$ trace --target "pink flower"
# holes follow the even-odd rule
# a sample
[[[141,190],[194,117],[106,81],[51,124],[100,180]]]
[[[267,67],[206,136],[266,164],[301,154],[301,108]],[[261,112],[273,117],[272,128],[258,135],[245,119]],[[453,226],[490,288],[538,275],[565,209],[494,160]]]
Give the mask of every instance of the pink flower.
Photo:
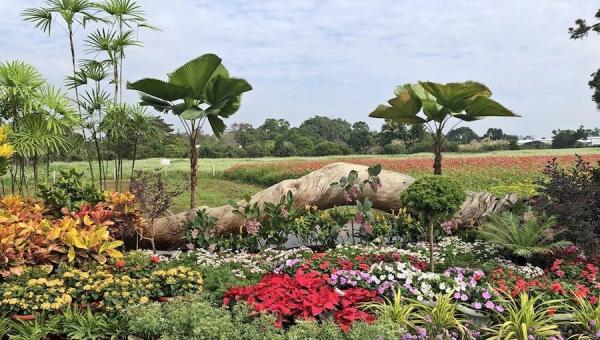
[[[248,234],[253,235],[257,235],[259,231],[261,225],[259,221],[256,219],[251,219],[246,221],[245,226],[248,233]]]
[[[372,226],[369,222],[365,222],[363,226],[364,226],[365,233],[369,235],[370,234],[372,233]]]

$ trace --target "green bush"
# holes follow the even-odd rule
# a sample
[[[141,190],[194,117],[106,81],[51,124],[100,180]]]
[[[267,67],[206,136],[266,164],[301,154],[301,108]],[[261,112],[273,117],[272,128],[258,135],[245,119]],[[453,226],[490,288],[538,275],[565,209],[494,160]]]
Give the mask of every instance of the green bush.
[[[181,339],[282,339],[282,332],[274,327],[274,316],[263,314],[257,317],[251,317],[249,308],[240,303],[231,311],[225,308],[213,307],[210,303],[199,298],[190,296],[176,299],[170,303],[132,306],[128,310],[127,317],[129,321],[129,333],[133,335],[144,338]]]
[[[293,340],[318,340],[322,339],[335,340],[341,340],[345,339],[344,335],[338,326],[334,323],[330,321],[320,323],[316,321],[298,321],[296,324],[289,328],[286,334],[286,339]],[[371,338],[364,338],[367,339],[375,339],[375,337]]]
[[[451,215],[458,210],[466,196],[464,190],[458,182],[448,177],[436,175],[428,175],[417,180],[406,189],[402,194],[401,198],[404,205],[411,211],[416,213],[427,221],[429,238],[430,265],[432,273],[434,270],[433,248],[434,236],[434,223],[441,218]]]
[[[403,192],[401,197],[404,204],[408,209],[418,214],[422,214],[436,218],[444,217],[452,214],[457,211],[464,200],[466,196],[464,191],[459,182],[445,176],[428,175],[420,178],[413,183]]]
[[[84,203],[89,203],[93,205],[103,200],[101,192],[89,184],[83,184],[82,180],[83,172],[78,172],[72,168],[68,170],[62,170],[56,183],[39,186],[39,191],[38,195],[44,202],[50,213],[60,217],[62,208],[67,208],[72,211],[77,209]]]
[[[356,340],[365,340],[370,339],[387,340],[402,339],[404,334],[406,334],[406,330],[401,327],[397,324],[390,321],[379,320],[372,324],[367,324],[363,322],[355,322],[347,334],[347,339]]]

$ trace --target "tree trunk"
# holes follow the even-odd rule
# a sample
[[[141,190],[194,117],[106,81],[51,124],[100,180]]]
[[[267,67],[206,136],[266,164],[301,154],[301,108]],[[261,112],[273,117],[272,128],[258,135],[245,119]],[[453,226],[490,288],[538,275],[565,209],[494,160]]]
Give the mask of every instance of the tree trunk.
[[[93,138],[97,154],[97,161],[99,168],[99,187],[102,191],[105,187],[105,179],[103,184],[103,177],[105,177],[105,175],[103,169],[101,151],[100,146],[95,128],[92,128],[92,138]]]
[[[133,154],[132,161],[131,173],[133,176],[134,171],[136,158],[138,142],[138,137],[136,136],[134,140]]]
[[[261,208],[265,202],[276,203],[290,190],[294,199],[294,207],[303,210],[307,205],[316,206],[320,209],[327,209],[336,206],[345,206],[343,190],[337,186],[330,186],[332,182],[338,181],[340,177],[345,176],[352,170],[358,170],[360,180],[365,180],[367,176],[367,166],[339,162],[327,165],[298,179],[292,179],[283,181],[259,192],[252,196],[250,203],[257,202]],[[219,232],[226,233],[238,232],[243,220],[240,216],[233,213],[234,208],[229,205],[211,208],[201,207],[174,215],[157,219],[154,224],[156,246],[160,249],[176,248],[184,244],[181,239],[185,232],[185,224],[195,218],[198,210],[205,209],[209,215],[218,219],[217,224]],[[370,199],[373,203],[373,208],[389,212],[399,210],[402,206],[400,199],[400,193],[415,181],[411,176],[387,170],[383,170],[379,176],[383,185],[376,195],[368,186],[360,197]],[[241,201],[238,205],[245,205],[246,201]]]
[[[440,132],[439,129],[434,137],[434,147],[433,151],[434,155],[434,166],[433,164],[434,171],[434,175],[442,175],[442,145],[443,143],[441,130]]]
[[[193,128],[190,138],[190,209],[194,209],[197,203],[196,199],[197,181],[197,160],[198,162],[197,155],[196,141],[197,133]]]
[[[69,24],[68,31],[69,39],[71,56],[73,77],[77,76],[76,75],[76,67],[75,50],[73,38],[73,31],[71,26]],[[85,130],[82,124],[82,134],[84,141],[86,153],[86,157],[88,161],[89,171],[90,169],[91,182],[94,186],[94,173],[92,164],[91,155],[87,141]],[[83,119],[81,111],[81,107],[78,90],[78,86],[74,87],[75,92],[76,100],[79,116]]]
[[[346,205],[343,195],[343,191],[337,186],[332,187],[330,183],[338,181],[340,177],[345,176],[352,170],[359,171],[359,181],[366,179],[367,167],[362,165],[339,162],[327,165],[300,178],[283,181],[259,192],[252,196],[250,203],[257,202],[261,208],[267,202],[276,204],[286,192],[291,191],[294,199],[294,207],[302,210],[308,205],[323,209]],[[177,214],[157,219],[153,222],[156,246],[159,249],[171,249],[183,246],[182,237],[185,233],[185,225],[197,216],[197,211],[205,208],[208,215],[217,218],[217,231],[221,233],[232,233],[239,232],[239,227],[244,221],[240,216],[233,213],[234,208],[229,205],[217,207],[201,207]],[[411,176],[387,170],[383,170],[379,176],[383,185],[376,194],[367,186],[360,199],[369,198],[373,203],[373,208],[387,212],[398,211],[402,206],[399,194],[415,181]],[[474,192],[469,192],[465,201],[456,216],[466,223],[471,223],[492,212],[496,212],[517,201],[517,197],[513,194],[498,198],[488,193]],[[243,201],[237,203],[242,206],[247,204]],[[149,230],[144,233],[149,235]]]

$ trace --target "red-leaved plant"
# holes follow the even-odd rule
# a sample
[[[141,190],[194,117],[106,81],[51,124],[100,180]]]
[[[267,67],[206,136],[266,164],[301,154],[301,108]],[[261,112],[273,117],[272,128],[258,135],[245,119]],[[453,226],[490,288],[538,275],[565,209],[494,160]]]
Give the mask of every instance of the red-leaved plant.
[[[229,305],[236,301],[243,301],[253,307],[256,312],[270,312],[275,314],[277,318],[276,323],[278,327],[291,324],[297,319],[315,319],[322,320],[332,318],[345,332],[349,329],[354,321],[360,320],[369,323],[374,321],[374,316],[359,309],[361,303],[378,300],[377,291],[371,291],[361,288],[353,288],[341,291],[333,288],[327,282],[328,276],[315,271],[304,272],[299,269],[293,277],[288,274],[266,274],[260,282],[255,285],[243,287],[235,287],[228,290],[224,296],[223,305]]]

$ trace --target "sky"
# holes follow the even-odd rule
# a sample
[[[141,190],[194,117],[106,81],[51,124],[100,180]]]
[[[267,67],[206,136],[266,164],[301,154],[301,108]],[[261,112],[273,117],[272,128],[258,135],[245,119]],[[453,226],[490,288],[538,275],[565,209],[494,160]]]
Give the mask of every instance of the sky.
[[[587,84],[591,73],[600,68],[600,34],[576,41],[570,39],[567,30],[578,17],[591,21],[600,4],[587,0],[361,0],[138,0],[151,23],[159,27],[161,31],[139,31],[139,38],[145,46],[130,49],[126,56],[124,78],[131,81],[147,77],[166,79],[166,74],[187,61],[205,53],[217,53],[233,76],[245,78],[252,84],[254,90],[244,95],[241,110],[227,122],[248,122],[258,127],[266,118],[284,118],[294,126],[315,115],[343,118],[351,122],[362,120],[378,131],[382,121],[368,118],[369,112],[392,96],[396,85],[424,80],[439,82],[475,80],[489,85],[495,99],[523,117],[519,118],[492,118],[466,124],[481,134],[490,127],[499,127],[511,134],[548,137],[555,128],[600,127],[600,115],[591,99],[592,93]],[[22,20],[19,13],[25,8],[43,6],[43,0],[0,0],[0,61],[19,59],[36,66],[52,84],[61,85],[71,69],[67,38],[63,29],[57,26],[50,37]],[[134,91],[127,91],[124,98],[133,103],[139,98]],[[80,43],[90,31],[78,28],[76,38]],[[79,57],[88,58],[81,44],[77,48]],[[167,117],[169,122],[176,123],[174,117]]]

